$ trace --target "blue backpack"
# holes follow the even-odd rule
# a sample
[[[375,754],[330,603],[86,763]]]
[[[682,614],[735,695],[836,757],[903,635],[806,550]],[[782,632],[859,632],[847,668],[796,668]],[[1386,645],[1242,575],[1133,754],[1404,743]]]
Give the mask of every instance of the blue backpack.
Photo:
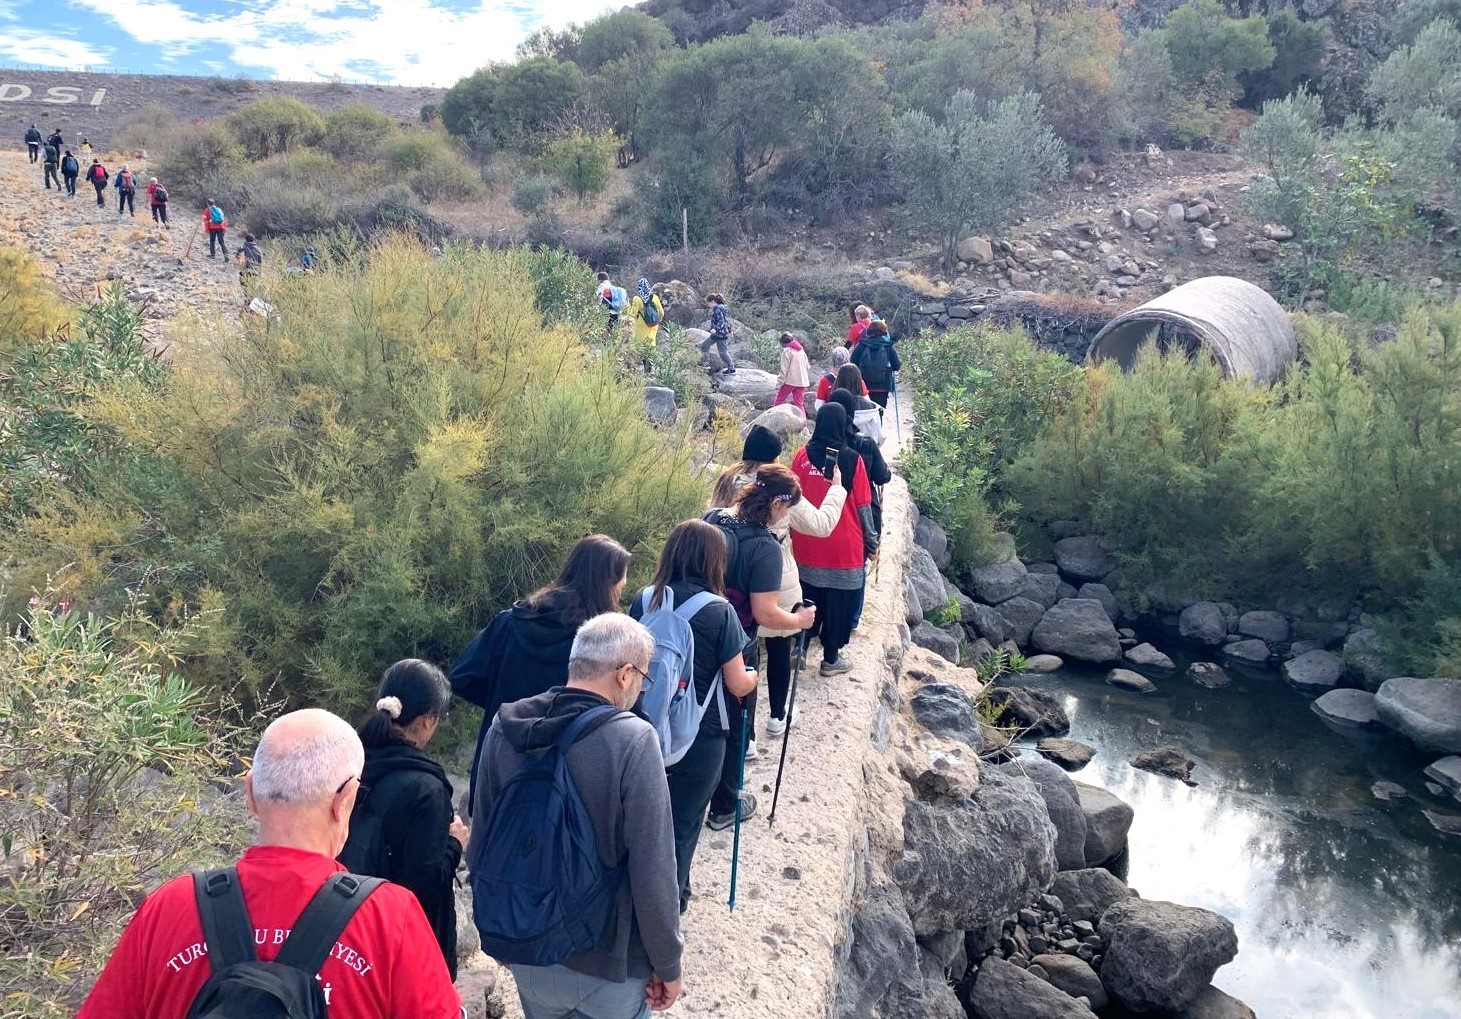
[[[606,869],[600,858],[592,823],[580,797],[566,759],[567,751],[581,736],[620,714],[613,706],[603,705],[583,711],[544,754],[526,757],[482,822],[486,836],[471,877],[474,919],[485,953],[502,963],[538,966],[552,966],[593,949],[616,918],[618,893],[626,870],[622,865]]]
[[[713,697],[718,699],[722,729],[730,729],[720,673],[716,675],[703,702],[697,699],[693,678],[694,638],[690,621],[701,609],[726,600],[710,591],[701,591],[676,608],[673,591],[666,587],[660,604],[652,608],[653,585],[640,592],[641,622],[653,634],[655,645],[638,710],[655,728],[666,767],[679,762],[694,743],[701,721]]]
[[[623,287],[613,286],[608,289],[608,295],[601,299],[610,311],[621,312],[628,303],[627,293]]]

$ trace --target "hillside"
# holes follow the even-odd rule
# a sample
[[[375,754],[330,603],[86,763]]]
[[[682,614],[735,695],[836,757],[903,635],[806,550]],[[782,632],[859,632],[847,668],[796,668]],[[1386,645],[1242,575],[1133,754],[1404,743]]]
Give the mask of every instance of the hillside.
[[[445,91],[439,88],[348,84],[333,82],[288,82],[233,78],[0,70],[0,138],[17,145],[32,122],[46,132],[58,125],[68,143],[86,137],[103,150],[109,145],[118,127],[131,114],[150,105],[162,105],[183,121],[220,117],[249,102],[268,96],[292,96],[326,113],[350,103],[361,103],[403,122],[417,122],[422,105],[439,101]]]

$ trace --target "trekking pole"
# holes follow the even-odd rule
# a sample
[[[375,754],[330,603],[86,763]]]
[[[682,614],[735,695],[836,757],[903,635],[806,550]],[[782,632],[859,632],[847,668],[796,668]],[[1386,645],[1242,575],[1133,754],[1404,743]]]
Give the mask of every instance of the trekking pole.
[[[787,751],[790,740],[800,669],[800,655],[794,651],[793,669],[786,710],[786,720],[787,728],[784,734],[779,764],[774,786],[773,798],[768,818],[768,825],[774,825],[784,770],[787,758]]]
[[[201,227],[201,221],[195,221],[195,228],[191,235],[185,250],[184,261],[190,256],[192,245]]]
[[[742,792],[744,785],[745,765],[750,716],[748,707],[742,707],[742,728],[740,736],[740,750],[736,796],[735,821],[728,907],[733,913],[736,903],[736,894],[738,871],[738,861],[742,821]]]
[[[901,425],[901,410],[898,397],[897,384],[897,376],[895,372],[893,376],[893,384],[892,395],[895,412],[895,423],[900,451],[902,446],[903,440]]]

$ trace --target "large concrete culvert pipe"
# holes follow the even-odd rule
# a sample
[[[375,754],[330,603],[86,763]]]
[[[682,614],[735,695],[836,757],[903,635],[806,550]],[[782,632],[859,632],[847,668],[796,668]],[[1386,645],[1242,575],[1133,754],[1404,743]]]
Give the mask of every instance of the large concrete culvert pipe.
[[[1245,280],[1215,275],[1190,281],[1110,321],[1093,339],[1086,355],[1090,364],[1112,359],[1129,371],[1144,343],[1154,342],[1164,349],[1176,346],[1192,351],[1205,350],[1216,360],[1225,377],[1269,384],[1280,379],[1297,356],[1297,345],[1290,316],[1265,290]]]

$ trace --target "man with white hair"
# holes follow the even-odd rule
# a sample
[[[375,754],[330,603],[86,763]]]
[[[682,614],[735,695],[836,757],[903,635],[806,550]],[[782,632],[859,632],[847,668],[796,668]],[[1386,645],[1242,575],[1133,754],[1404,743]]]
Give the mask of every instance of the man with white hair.
[[[511,797],[506,787],[529,760],[551,752],[562,740],[568,770],[591,826],[602,866],[624,870],[614,909],[594,948],[553,965],[511,965],[526,1019],[564,1019],[589,1015],[597,1019],[648,1019],[650,1009],[667,1010],[680,995],[682,940],[679,924],[679,894],[668,787],[657,733],[649,723],[628,711],[638,700],[654,648],[654,639],[643,625],[620,613],[604,613],[585,622],[577,632],[570,652],[567,685],[501,707],[485,738],[477,774],[475,818],[467,853],[477,897],[477,925],[485,932],[496,920],[483,896],[478,869],[489,870],[502,859],[494,843],[493,804]],[[598,715],[569,732],[584,714],[597,709]],[[503,923],[511,923],[510,908],[504,907]]]
[[[234,869],[258,961],[274,962],[313,897],[343,869],[334,859],[344,844],[365,758],[359,738],[346,721],[324,710],[306,709],[281,716],[265,730],[244,783],[248,806],[258,823],[257,844],[246,851]],[[318,968],[316,980],[332,1019],[457,1019],[461,1005],[430,928],[412,892],[384,882],[366,892]],[[79,1013],[78,1019],[183,1019],[213,973],[211,946],[206,943],[192,875],[169,880],[142,903]]]

